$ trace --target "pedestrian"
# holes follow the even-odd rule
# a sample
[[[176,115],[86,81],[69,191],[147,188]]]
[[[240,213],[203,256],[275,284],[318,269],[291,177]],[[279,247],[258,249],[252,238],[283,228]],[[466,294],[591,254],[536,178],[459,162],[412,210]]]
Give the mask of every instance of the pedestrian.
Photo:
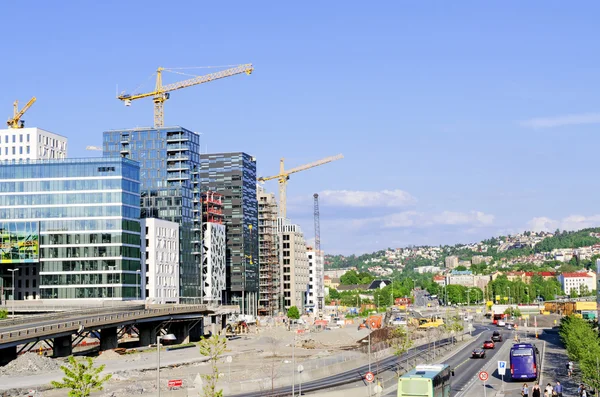
[[[525,397],[529,397],[529,391],[528,387],[526,383],[524,383],[521,392],[521,396]]]
[[[532,389],[532,397],[541,397],[541,390],[538,383],[535,383],[535,384]]]
[[[544,397],[552,397],[552,393],[553,389],[550,383],[548,383],[544,391]]]
[[[582,397],[588,397],[587,390],[586,392],[586,388],[583,384],[582,389],[580,395]]]
[[[571,361],[569,361],[568,366],[568,376],[571,377],[572,377],[574,368],[574,363]]]
[[[555,386],[554,389],[555,393],[556,391],[556,396],[559,397],[563,397],[563,388],[560,382],[561,381],[557,381]]]

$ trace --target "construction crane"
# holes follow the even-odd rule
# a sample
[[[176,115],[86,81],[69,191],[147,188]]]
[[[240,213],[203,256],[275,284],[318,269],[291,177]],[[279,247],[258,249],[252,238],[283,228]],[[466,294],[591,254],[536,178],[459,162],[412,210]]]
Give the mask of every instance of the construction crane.
[[[318,313],[322,313],[324,300],[324,296],[322,295],[323,287],[320,283],[324,283],[322,271],[324,270],[320,263],[321,254],[320,233],[320,216],[318,195],[316,192],[313,196],[314,200],[314,219],[315,239],[314,256],[315,270],[316,268],[315,280],[319,283],[316,289],[317,305]]]
[[[275,179],[278,179],[279,185],[279,217],[285,218],[287,213],[286,206],[286,198],[287,182],[289,179],[289,175],[295,173],[319,166],[324,164],[344,158],[342,154],[337,154],[339,155],[329,157],[307,164],[289,170],[285,170],[284,165],[284,158],[280,158],[280,171],[278,175],[267,177],[260,177],[256,179],[260,182],[264,182]]]
[[[227,77],[233,76],[241,73],[251,74],[253,70],[252,64],[245,64],[217,72],[165,85],[162,84],[162,71],[172,71],[174,70],[158,67],[156,74],[156,83],[154,91],[138,94],[127,94],[123,93],[117,96],[118,99],[124,102],[125,106],[131,106],[131,101],[148,97],[153,97],[154,107],[154,128],[164,127],[164,102],[170,98],[170,92],[176,90],[201,84]]]
[[[17,129],[20,128],[24,128],[24,120],[20,120],[24,114],[33,104],[36,100],[36,97],[32,97],[26,105],[19,111],[18,108],[18,99],[13,104],[14,109],[13,112],[13,117],[8,119],[7,124],[9,128],[13,128]]]

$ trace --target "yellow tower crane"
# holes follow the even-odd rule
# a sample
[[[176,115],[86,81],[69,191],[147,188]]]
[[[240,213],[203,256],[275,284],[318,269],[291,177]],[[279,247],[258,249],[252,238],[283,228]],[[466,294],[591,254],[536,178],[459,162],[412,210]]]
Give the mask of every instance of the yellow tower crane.
[[[339,155],[329,157],[307,164],[287,170],[284,167],[284,158],[280,158],[280,170],[278,175],[267,177],[260,177],[256,179],[260,182],[264,182],[275,179],[278,179],[279,185],[279,217],[285,218],[287,213],[286,202],[287,181],[289,180],[289,175],[295,173],[319,166],[324,164],[344,158],[342,154],[337,154]]]
[[[24,120],[20,120],[24,114],[33,104],[36,100],[36,97],[32,97],[26,105],[19,111],[18,108],[18,99],[13,104],[14,109],[13,112],[13,117],[8,119],[7,124],[9,128],[24,128]]]
[[[138,94],[127,94],[123,93],[117,96],[118,99],[124,102],[126,106],[131,106],[131,101],[148,97],[153,97],[154,107],[154,128],[164,127],[164,102],[170,98],[169,92],[180,89],[209,82],[211,81],[244,73],[251,74],[254,67],[250,64],[244,64],[221,71],[201,76],[197,76],[193,78],[165,85],[162,84],[162,71],[172,71],[174,70],[158,67],[156,74],[156,83],[154,91]]]

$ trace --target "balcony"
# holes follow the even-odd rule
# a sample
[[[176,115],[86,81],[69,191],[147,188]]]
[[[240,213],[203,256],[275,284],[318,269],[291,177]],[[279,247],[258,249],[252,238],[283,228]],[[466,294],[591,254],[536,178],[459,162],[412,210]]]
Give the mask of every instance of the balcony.
[[[167,179],[168,181],[187,180],[189,179],[189,175],[185,173],[174,173],[170,174],[167,174]]]
[[[190,158],[187,154],[183,154],[182,152],[182,154],[167,156],[167,161],[186,161],[190,159]]]
[[[189,151],[189,147],[187,145],[183,144],[167,144],[167,149],[166,147],[167,152],[176,152]]]
[[[187,165],[183,164],[179,163],[180,164],[175,164],[167,165],[167,171],[187,171],[191,168]]]
[[[179,132],[168,132],[166,138],[167,142],[180,142],[189,141],[188,135],[181,131],[177,131]]]

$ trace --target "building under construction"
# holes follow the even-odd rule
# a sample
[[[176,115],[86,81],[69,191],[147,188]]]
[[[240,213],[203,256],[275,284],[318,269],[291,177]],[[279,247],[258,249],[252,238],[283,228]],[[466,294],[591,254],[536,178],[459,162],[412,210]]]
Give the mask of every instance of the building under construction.
[[[277,315],[279,310],[280,290],[280,277],[277,244],[277,222],[278,208],[274,193],[267,193],[264,188],[257,185],[259,241],[259,294],[258,315]]]

